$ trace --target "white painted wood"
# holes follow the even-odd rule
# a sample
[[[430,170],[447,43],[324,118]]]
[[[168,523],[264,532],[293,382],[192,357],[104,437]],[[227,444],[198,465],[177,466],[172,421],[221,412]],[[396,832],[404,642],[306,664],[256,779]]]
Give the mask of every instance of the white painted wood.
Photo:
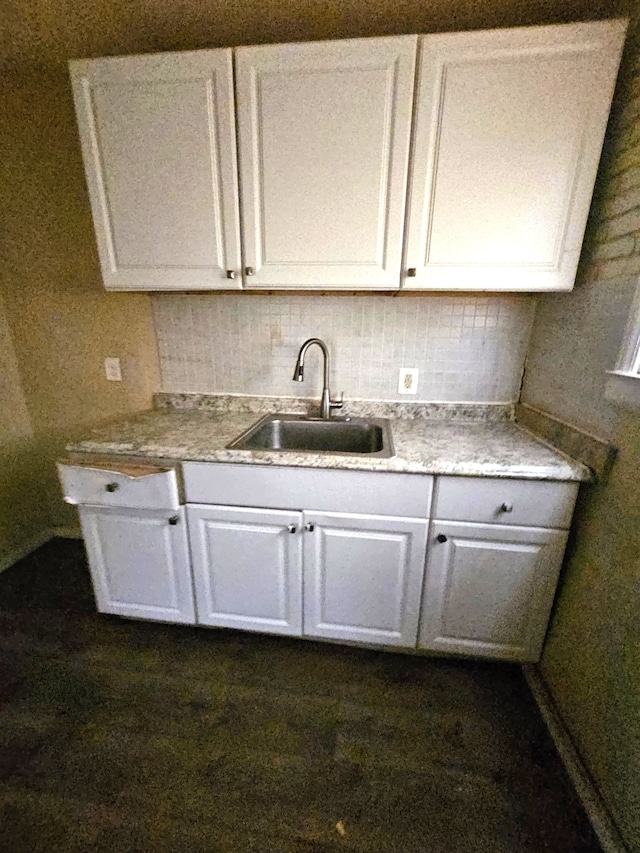
[[[417,517],[429,518],[433,480],[432,476],[343,470],[210,463],[185,462],[183,466],[186,499],[190,503],[212,503],[225,505],[300,510],[310,507],[322,511]]]
[[[98,608],[100,612],[136,618],[175,623],[195,624],[195,613],[184,508],[167,511],[80,506],[79,513]],[[177,515],[178,524],[170,524],[168,519]]]
[[[396,289],[399,285],[417,36],[393,37],[237,48],[236,54],[236,80],[245,264],[256,271],[245,283],[249,287]]]
[[[301,513],[200,505],[188,507],[189,528],[199,624],[299,636],[302,631],[302,592]],[[295,526],[295,532],[289,532],[289,525]]]
[[[568,529],[570,525],[579,483],[569,482],[522,480],[496,478],[452,477],[438,477],[434,493],[434,517],[446,520],[533,526]],[[507,512],[502,509],[503,505],[512,509]]]
[[[570,290],[573,285],[627,23],[613,20],[582,24],[429,35],[422,37],[409,194],[405,268],[416,268],[417,276],[403,278],[404,288],[459,290]]]
[[[132,477],[120,472],[97,467],[93,468],[82,465],[56,463],[62,487],[65,501],[71,504],[87,504],[107,506],[167,510],[180,508],[180,499],[175,468],[158,472],[156,465],[149,470],[154,471],[145,476]],[[135,467],[142,469],[141,464]]]
[[[456,522],[432,521],[429,536],[419,647],[430,650],[522,661],[538,661],[542,648],[568,534],[564,531],[538,528]],[[438,542],[437,535],[447,536],[446,542]]]
[[[394,518],[332,513],[304,512],[305,525],[313,524],[315,529],[304,533],[304,635],[392,646],[415,647],[417,636],[427,528],[427,522],[419,519]]]
[[[69,66],[104,284],[108,290],[220,289],[241,287],[241,270],[232,56],[229,49],[73,61]],[[227,268],[238,272],[236,280],[226,279]]]

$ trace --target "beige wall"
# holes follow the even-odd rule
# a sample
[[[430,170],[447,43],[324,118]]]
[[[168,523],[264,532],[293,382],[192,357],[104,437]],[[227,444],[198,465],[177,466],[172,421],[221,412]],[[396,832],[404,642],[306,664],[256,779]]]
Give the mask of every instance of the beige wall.
[[[4,76],[0,85],[0,96],[3,106],[0,130],[1,169],[0,206],[3,216],[2,266],[0,284],[21,377],[25,403],[40,456],[38,490],[47,508],[47,526],[76,524],[74,512],[62,503],[53,463],[68,437],[88,424],[149,407],[152,392],[157,389],[157,357],[148,296],[144,294],[108,294],[102,289],[70,95],[66,81],[62,78]],[[124,382],[108,383],[104,377],[103,360],[108,354],[122,358]],[[18,481],[2,484],[4,497],[34,486],[23,470]],[[4,441],[0,450],[4,459],[9,450]]]
[[[612,407],[603,396],[605,370],[613,368],[626,316],[640,273],[640,12],[630,39],[607,145],[577,286],[571,294],[540,299],[528,356],[523,400],[610,440],[618,447],[618,458],[606,482],[584,488],[577,512],[570,557],[542,662],[542,672],[578,747],[632,851],[640,851],[640,415]]]
[[[0,296],[0,445],[2,456],[0,468],[0,570],[22,554],[25,549],[38,541],[47,525],[47,508],[42,499],[41,480],[41,456],[33,433],[20,378],[16,356],[3,302]]]

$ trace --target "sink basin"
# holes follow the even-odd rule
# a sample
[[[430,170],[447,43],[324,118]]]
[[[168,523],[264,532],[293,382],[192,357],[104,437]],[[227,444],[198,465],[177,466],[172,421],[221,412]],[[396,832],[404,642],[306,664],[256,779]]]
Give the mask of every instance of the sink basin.
[[[265,416],[226,447],[230,449],[264,450],[365,455],[371,457],[390,457],[394,455],[394,451],[389,420],[376,418],[336,418],[328,419],[310,418],[299,415],[276,414]]]

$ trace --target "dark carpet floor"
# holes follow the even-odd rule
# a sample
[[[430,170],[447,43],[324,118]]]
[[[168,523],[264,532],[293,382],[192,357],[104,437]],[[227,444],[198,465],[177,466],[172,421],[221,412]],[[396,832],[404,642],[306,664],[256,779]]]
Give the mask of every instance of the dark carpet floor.
[[[174,851],[218,853],[337,853],[342,850],[381,853],[504,853],[511,851],[600,851],[517,666],[422,658],[229,631],[130,622],[96,614],[82,544],[56,539],[0,576],[0,851],[83,851]]]

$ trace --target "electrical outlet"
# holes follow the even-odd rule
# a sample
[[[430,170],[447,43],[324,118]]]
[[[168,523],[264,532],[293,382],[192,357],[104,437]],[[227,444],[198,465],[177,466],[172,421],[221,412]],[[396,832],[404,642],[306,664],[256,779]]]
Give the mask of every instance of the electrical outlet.
[[[403,394],[416,394],[417,390],[419,370],[416,368],[401,368],[399,372],[399,378],[398,393]]]
[[[106,378],[110,381],[122,381],[122,376],[120,363],[120,359],[116,357],[106,357],[104,362]]]

